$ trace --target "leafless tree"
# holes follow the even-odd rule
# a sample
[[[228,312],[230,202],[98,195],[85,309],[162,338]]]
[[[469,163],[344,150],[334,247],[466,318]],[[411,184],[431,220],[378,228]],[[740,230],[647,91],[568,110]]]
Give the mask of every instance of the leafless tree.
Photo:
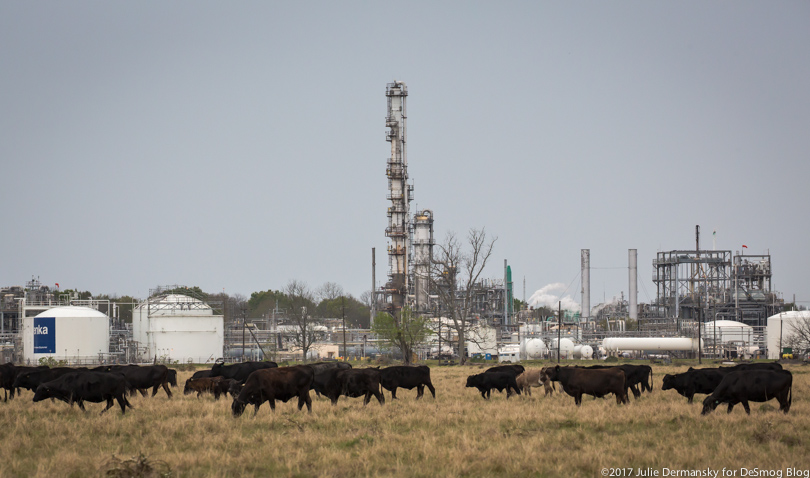
[[[305,282],[296,280],[292,280],[284,287],[284,292],[288,301],[289,306],[288,311],[288,317],[294,328],[291,339],[294,345],[302,351],[304,360],[306,360],[309,351],[318,338],[319,334],[317,327],[321,321],[312,315],[315,306],[314,301],[314,295]]]
[[[437,293],[440,310],[439,314],[450,319],[450,327],[456,331],[459,360],[463,365],[466,361],[466,343],[472,335],[474,318],[472,314],[474,285],[478,281],[490,258],[497,238],[488,239],[485,229],[471,229],[468,234],[466,243],[462,243],[452,232],[448,233],[443,243],[435,245],[431,267],[431,289]]]
[[[339,284],[332,282],[325,282],[321,287],[317,289],[316,294],[319,301],[325,301],[323,300],[331,301],[344,296],[344,292],[343,288]]]
[[[791,347],[796,355],[805,355],[810,353],[810,318],[803,317],[798,318],[794,321],[786,322],[785,325],[784,338],[782,342],[782,347]],[[780,354],[781,357],[781,349]]]

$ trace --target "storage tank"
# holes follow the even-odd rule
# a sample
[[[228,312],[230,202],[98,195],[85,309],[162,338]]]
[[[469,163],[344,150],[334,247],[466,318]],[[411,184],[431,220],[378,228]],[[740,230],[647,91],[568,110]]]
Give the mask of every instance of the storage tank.
[[[559,346],[560,358],[569,359],[573,357],[574,343],[571,339],[563,338],[559,340]],[[556,355],[557,351],[557,340],[555,337],[551,342],[550,352]]]
[[[716,321],[710,321],[703,324],[701,333],[703,338],[709,340],[715,340],[719,343],[738,342],[743,342],[746,344],[752,344],[754,339],[754,331],[753,327],[740,322],[728,320],[718,320]]]
[[[527,358],[535,360],[544,358],[548,353],[548,348],[543,340],[538,338],[533,338],[525,341],[525,353]]]
[[[795,326],[798,327],[800,321],[810,320],[810,311],[790,311],[777,314],[767,318],[767,355],[768,359],[780,359],[782,355],[782,351],[791,337],[796,334]]]
[[[149,299],[137,305],[133,311],[133,339],[138,342],[138,353],[140,360],[151,362],[155,359],[198,363],[210,363],[223,356],[224,342],[224,320],[222,315],[215,315],[212,308],[199,299],[179,294],[168,294]],[[250,334],[245,339],[250,340]],[[249,348],[253,345],[245,344]]]
[[[63,360],[70,364],[98,364],[109,352],[109,316],[93,308],[76,306],[63,306],[47,310],[33,317],[23,317],[23,359],[28,364],[37,365],[40,358],[50,358],[57,361]]]
[[[574,346],[573,354],[573,358],[577,359],[588,360],[593,359],[593,348],[589,345],[583,345],[579,344]]]
[[[679,337],[610,337],[603,340],[603,346],[608,353],[617,351],[634,350],[681,351],[698,351],[698,339]]]

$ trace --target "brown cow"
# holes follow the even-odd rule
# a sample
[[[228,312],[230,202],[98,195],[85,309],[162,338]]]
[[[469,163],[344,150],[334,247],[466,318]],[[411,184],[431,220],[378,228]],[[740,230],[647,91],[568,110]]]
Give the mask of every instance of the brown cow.
[[[232,412],[234,417],[239,417],[249,403],[255,405],[254,417],[263,401],[268,401],[272,410],[275,411],[275,400],[286,402],[294,397],[298,397],[298,409],[301,410],[305,404],[311,414],[311,399],[309,393],[314,377],[314,368],[304,365],[261,369],[255,371],[249,375],[241,391],[232,404]]]
[[[200,378],[190,378],[185,382],[184,393],[186,395],[196,392],[198,399],[203,392],[214,394],[215,399],[218,400],[222,394],[227,394],[231,383],[231,379],[225,379],[222,377],[204,377]]]
[[[617,404],[628,403],[628,399],[625,386],[626,380],[624,371],[618,368],[598,369],[584,369],[572,367],[562,367],[558,365],[546,371],[549,379],[560,382],[565,392],[574,397],[577,406],[581,405],[583,393],[598,397],[603,397],[611,392],[616,396]]]
[[[548,379],[548,375],[543,373],[543,370],[529,369],[519,375],[516,379],[518,387],[529,396],[531,396],[531,387],[538,387],[543,386],[545,391],[545,396],[551,395],[555,389],[552,381]]]

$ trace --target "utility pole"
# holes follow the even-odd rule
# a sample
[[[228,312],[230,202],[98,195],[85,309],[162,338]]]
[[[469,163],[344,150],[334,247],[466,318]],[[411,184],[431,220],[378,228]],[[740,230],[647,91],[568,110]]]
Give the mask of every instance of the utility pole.
[[[559,301],[558,304],[558,331],[557,354],[557,362],[559,365],[560,361],[560,352],[561,334],[562,320],[561,305],[561,301]]]
[[[346,332],[345,311],[345,297],[341,295],[342,311],[343,333],[343,358],[345,362],[347,359]]]
[[[246,324],[246,307],[243,305],[241,309],[243,322],[242,345],[242,362],[246,361],[245,360],[245,344],[246,340],[245,336]]]

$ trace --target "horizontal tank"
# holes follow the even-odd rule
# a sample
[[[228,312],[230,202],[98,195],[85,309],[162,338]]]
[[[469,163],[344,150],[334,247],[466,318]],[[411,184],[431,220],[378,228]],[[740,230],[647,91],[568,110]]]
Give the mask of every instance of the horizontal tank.
[[[40,359],[47,358],[58,361],[63,360],[71,364],[87,364],[98,363],[109,354],[109,316],[93,308],[74,306],[66,306],[48,309],[34,317],[23,318],[23,357],[26,363],[37,366]]]
[[[679,337],[610,337],[603,340],[603,346],[606,351],[643,350],[678,351],[698,351],[698,339]]]

